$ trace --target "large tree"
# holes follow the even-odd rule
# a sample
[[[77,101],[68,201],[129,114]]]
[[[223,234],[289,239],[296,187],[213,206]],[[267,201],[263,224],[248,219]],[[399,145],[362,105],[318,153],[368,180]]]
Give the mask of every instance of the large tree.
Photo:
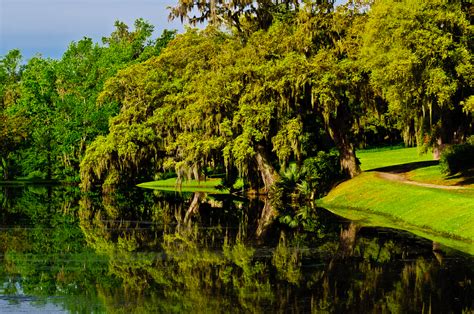
[[[462,6],[460,1],[447,1],[437,0],[429,1],[407,0],[399,1],[385,0],[375,2],[368,14],[368,20],[363,33],[363,48],[361,52],[361,60],[370,76],[371,83],[378,92],[389,104],[389,112],[398,119],[407,144],[415,142],[419,145],[434,146],[459,140],[472,131],[472,114],[469,115],[474,80],[472,60],[473,56],[472,45],[473,28],[469,19],[473,5]]]
[[[178,18],[189,21],[192,25],[207,22],[216,26],[221,25],[231,28],[236,28],[239,33],[244,33],[249,26],[254,30],[261,29],[268,29],[272,23],[276,15],[293,11],[298,11],[300,5],[305,1],[297,0],[194,0],[190,1],[186,0],[178,0],[177,4],[171,8],[170,15],[171,18]],[[316,2],[320,3],[330,3],[331,5],[335,2],[331,0],[325,0]]]
[[[313,4],[291,19],[277,18],[269,28],[253,32],[244,42],[239,35],[228,34],[209,27],[204,31],[189,30],[172,42],[159,57],[126,69],[108,81],[100,99],[105,102],[117,101],[123,110],[112,120],[109,135],[97,139],[90,148],[81,166],[82,185],[87,189],[95,183],[117,184],[122,179],[138,178],[152,168],[156,171],[171,168],[181,177],[185,175],[201,179],[205,168],[225,166],[230,174],[236,168],[242,176],[248,178],[253,188],[268,192],[278,176],[277,170],[291,159],[298,160],[313,153],[325,125],[343,155],[341,163],[349,175],[354,176],[358,171],[353,147],[349,133],[360,111],[361,91],[357,72],[350,74],[355,67],[347,55],[348,49],[339,49],[344,35],[328,35],[336,30],[331,11],[321,10]],[[308,36],[305,32],[308,27],[321,28]],[[342,14],[341,19],[350,16]]]

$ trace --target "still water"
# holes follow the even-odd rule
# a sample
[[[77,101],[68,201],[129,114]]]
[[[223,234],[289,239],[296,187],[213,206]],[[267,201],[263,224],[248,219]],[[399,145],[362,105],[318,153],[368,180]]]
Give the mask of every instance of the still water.
[[[265,200],[250,200],[220,196],[166,193],[136,189],[109,197],[83,196],[75,189],[60,187],[28,187],[0,190],[0,279],[2,283],[0,294],[0,313],[281,313],[472,313],[474,309],[474,257],[448,249],[434,250],[431,242],[406,233],[385,229],[360,228],[355,224],[337,217],[322,209],[307,209],[304,224],[292,227],[279,222],[266,229],[262,236],[256,237],[257,230],[262,230],[261,213]],[[199,206],[189,210],[193,199]]]

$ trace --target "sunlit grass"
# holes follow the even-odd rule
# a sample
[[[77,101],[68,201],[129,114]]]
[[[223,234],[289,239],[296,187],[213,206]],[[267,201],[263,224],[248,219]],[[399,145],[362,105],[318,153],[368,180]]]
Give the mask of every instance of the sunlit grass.
[[[427,161],[432,160],[432,155],[428,153],[419,155],[419,149],[415,147],[409,148],[405,148],[397,147],[393,149],[387,148],[379,149],[361,150],[356,152],[357,156],[361,163],[361,169],[364,171],[384,167],[398,165],[413,162]]]
[[[218,188],[222,185],[222,180],[219,178],[208,178],[205,180],[198,181],[196,180],[182,180],[181,184],[178,184],[177,178],[167,178],[169,179],[147,182],[136,185],[139,187],[145,188],[165,191],[188,192],[203,192],[215,194],[228,194],[230,190],[226,189],[222,189]],[[238,179],[234,186],[235,189],[240,189],[243,184],[243,179]]]
[[[211,178],[204,180],[199,181],[195,180],[182,180],[181,184],[178,184],[177,178],[170,178],[168,179],[155,181],[142,183],[137,185],[138,187],[168,191],[191,192],[225,193],[229,193],[228,190],[222,190],[215,188],[221,184],[221,178]]]
[[[390,148],[374,149],[357,151],[357,156],[361,163],[361,170],[366,171],[392,166],[403,165],[418,162],[432,161],[432,154],[428,153],[420,155],[417,147],[409,148],[396,147],[392,149]],[[474,188],[474,182],[460,174],[452,176],[447,176],[442,173],[439,165],[428,165],[404,173],[404,175],[407,179],[420,182],[441,185],[463,185]]]
[[[365,172],[355,178],[341,184],[332,190],[326,197],[319,201],[319,205],[349,219],[361,220],[362,225],[379,226],[395,228],[406,230],[474,255],[474,185],[471,177],[464,177],[460,175],[447,177],[441,173],[439,165],[428,164],[402,174],[409,180],[440,185],[464,185],[465,190],[445,190],[411,185],[401,182],[390,181],[379,177],[376,172]],[[357,155],[361,162],[361,168],[366,171],[380,168],[420,162],[426,162],[432,159],[431,154],[420,155],[417,148],[399,148],[395,149],[387,149],[359,151]]]
[[[406,175],[407,179],[420,182],[427,183],[442,185],[462,185],[470,188],[474,188],[474,180],[468,180],[469,178],[461,174],[450,176],[445,175],[441,173],[441,169],[439,165],[432,166],[421,168],[411,171]]]
[[[365,210],[361,210],[354,208],[332,207],[327,209],[340,216],[357,222],[357,224],[363,227],[382,227],[407,231],[419,236],[441,244],[447,247],[451,248],[474,255],[474,245],[472,241],[457,238],[450,235],[443,235],[443,234],[430,229],[417,226],[408,223],[401,219],[397,219],[391,216]]]
[[[453,237],[474,241],[474,189],[462,190],[444,190],[408,185],[403,183],[389,181],[378,177],[376,173],[364,173],[359,176],[341,184],[334,189],[321,201],[321,205],[329,209],[334,208],[352,208],[382,214],[407,222],[412,225]]]

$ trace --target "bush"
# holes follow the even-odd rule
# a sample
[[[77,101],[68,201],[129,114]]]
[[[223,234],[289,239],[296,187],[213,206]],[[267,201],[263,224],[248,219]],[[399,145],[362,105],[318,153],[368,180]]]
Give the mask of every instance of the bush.
[[[333,151],[328,153],[320,151],[317,156],[306,159],[303,164],[303,173],[304,181],[306,181],[310,189],[312,189],[318,197],[324,196],[332,187],[335,183],[343,178],[343,173],[340,166],[339,158],[339,154]]]
[[[343,178],[343,174],[339,162],[339,154],[336,152],[325,152],[321,151],[314,157],[307,158],[299,169],[294,163],[281,174],[281,178],[272,188],[270,192],[270,200],[279,213],[279,222],[293,228],[301,228],[306,231],[314,231],[318,229],[318,218],[314,209],[310,206],[302,205],[304,200],[311,200],[315,198],[324,196],[333,186],[337,182]]]
[[[466,144],[454,145],[445,150],[442,154],[440,161],[441,171],[446,174],[452,175],[469,169],[474,168],[474,137],[471,137]]]

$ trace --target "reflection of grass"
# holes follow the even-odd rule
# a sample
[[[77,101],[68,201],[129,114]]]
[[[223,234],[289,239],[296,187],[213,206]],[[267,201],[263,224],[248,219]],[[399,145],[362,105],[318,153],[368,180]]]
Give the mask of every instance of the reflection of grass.
[[[170,178],[168,179],[155,181],[142,183],[137,185],[139,187],[152,189],[166,191],[193,192],[206,192],[214,194],[228,194],[230,190],[226,189],[219,189],[215,188],[222,184],[222,180],[219,178],[208,178],[205,180],[200,181],[194,180],[183,180],[179,187],[177,183],[177,178]],[[243,179],[238,179],[234,185],[234,189],[241,189],[243,185]]]
[[[228,193],[228,190],[219,190],[215,187],[221,184],[221,179],[217,178],[209,178],[206,180],[199,181],[195,180],[183,180],[180,186],[178,186],[176,178],[171,178],[163,180],[149,182],[138,184],[139,187],[167,191],[195,192],[223,193]]]
[[[374,212],[365,210],[360,210],[352,208],[335,207],[330,209],[330,211],[342,217],[355,221],[360,225],[364,227],[383,227],[409,231],[410,232],[421,237],[437,242],[443,245],[469,254],[474,255],[474,245],[472,241],[457,239],[448,235],[443,235],[432,230],[420,227],[407,223],[400,219],[396,219],[388,215],[378,214]]]
[[[357,151],[356,153],[361,163],[361,169],[365,171],[366,170],[408,163],[413,162],[427,161],[432,160],[431,154],[427,154],[419,155],[418,148],[397,148],[395,149],[389,149],[389,148],[374,150],[365,150]]]
[[[407,224],[426,231],[463,240],[471,246],[474,245],[474,201],[474,189],[451,191],[409,185],[398,182],[389,181],[378,177],[376,173],[364,173],[359,176],[341,184],[334,189],[320,202],[320,206],[333,210],[352,208],[359,211],[379,214],[389,217],[394,221],[400,220],[404,223],[394,223],[391,227],[403,229],[403,225]]]

